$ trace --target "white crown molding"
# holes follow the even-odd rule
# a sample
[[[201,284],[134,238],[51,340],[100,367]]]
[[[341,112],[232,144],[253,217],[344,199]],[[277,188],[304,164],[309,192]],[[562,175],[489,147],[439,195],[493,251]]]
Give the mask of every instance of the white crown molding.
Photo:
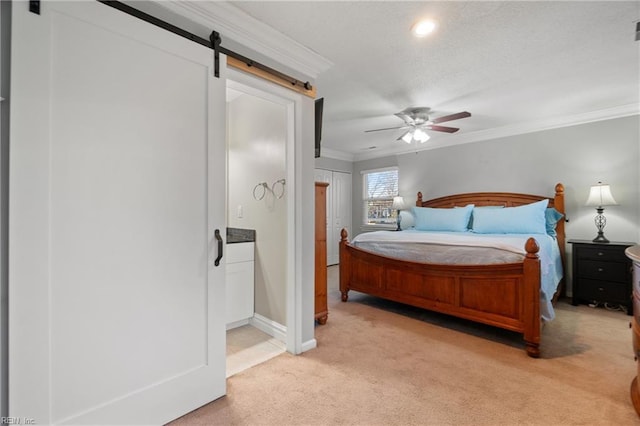
[[[523,134],[560,128],[625,117],[640,114],[640,104],[629,104],[621,106],[585,113],[517,124],[479,131],[448,136],[445,141],[427,145],[422,147],[413,145],[408,145],[397,148],[372,151],[354,155],[354,161],[360,161],[389,156],[406,154],[456,145],[495,139]]]
[[[333,159],[353,162],[355,159],[355,155],[353,154],[338,150],[331,149],[329,148],[321,147],[320,153],[322,158],[328,158]]]
[[[227,2],[213,2],[172,0],[165,2],[160,0],[159,4],[175,13],[220,33],[222,37],[222,46],[227,37],[277,62],[314,79],[321,73],[333,66],[332,62],[262,22],[244,12],[235,6]]]

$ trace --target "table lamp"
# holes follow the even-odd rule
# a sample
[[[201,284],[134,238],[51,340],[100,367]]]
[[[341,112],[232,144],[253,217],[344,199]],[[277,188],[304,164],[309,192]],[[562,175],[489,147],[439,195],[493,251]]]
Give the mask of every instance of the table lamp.
[[[607,243],[610,241],[604,236],[603,231],[606,224],[606,219],[603,214],[604,210],[604,206],[619,205],[612,196],[610,186],[607,184],[603,184],[599,181],[597,185],[591,186],[589,195],[585,205],[590,206],[596,206],[597,214],[594,221],[598,232],[596,237],[592,241],[594,242]]]
[[[404,209],[405,205],[404,200],[402,196],[397,196],[393,198],[392,210],[393,209],[397,210],[397,227],[396,231],[400,231],[401,229],[401,221],[400,210]]]

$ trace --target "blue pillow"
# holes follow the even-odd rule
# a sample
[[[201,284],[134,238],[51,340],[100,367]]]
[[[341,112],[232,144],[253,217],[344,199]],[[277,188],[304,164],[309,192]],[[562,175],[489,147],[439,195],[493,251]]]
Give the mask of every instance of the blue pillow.
[[[410,211],[405,210],[401,210],[400,213],[401,225],[400,223],[401,229],[401,230],[405,230],[409,229],[414,228],[415,223],[415,219],[412,212]]]
[[[474,211],[473,232],[480,233],[503,233],[526,234],[533,233],[538,234],[542,234],[546,233],[546,217],[545,212],[548,205],[548,199],[537,202],[516,207],[510,207],[499,209],[477,209]]]
[[[557,237],[556,229],[556,225],[558,221],[564,217],[564,215],[552,207],[546,209],[545,213],[546,229],[547,234],[553,237]]]
[[[415,229],[423,231],[443,231],[464,232],[468,230],[468,224],[474,206],[470,204],[462,208],[444,208],[412,207],[415,219]]]
[[[473,210],[473,212],[474,212],[478,209],[489,209],[504,208],[504,206],[502,205],[490,205],[486,206],[475,206]],[[473,229],[473,217],[475,213],[473,213],[472,214],[469,224],[469,229]]]

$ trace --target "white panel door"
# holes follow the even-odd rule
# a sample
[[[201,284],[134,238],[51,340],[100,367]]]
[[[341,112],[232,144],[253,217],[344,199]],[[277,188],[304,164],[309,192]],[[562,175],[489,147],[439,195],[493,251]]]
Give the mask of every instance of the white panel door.
[[[352,181],[350,173],[332,171],[321,169],[315,169],[315,181],[330,183],[327,189],[327,265],[334,265],[339,263],[339,251],[340,233],[343,227],[350,231],[351,223],[351,205]]]
[[[12,47],[9,249],[9,416],[29,418],[40,424],[162,424],[225,394],[224,261],[214,266],[217,247],[214,230],[219,228],[225,236],[225,80],[212,77],[213,55],[210,50],[96,2],[41,2],[41,15],[28,12],[28,2],[13,2]],[[226,68],[223,55],[220,72]]]
[[[340,235],[342,228],[346,228],[350,233],[351,229],[351,204],[352,182],[351,174],[347,173],[334,171],[332,174],[332,200],[333,198],[332,224],[327,243],[329,247],[327,251],[331,254],[328,263],[330,265],[339,264],[339,249]]]

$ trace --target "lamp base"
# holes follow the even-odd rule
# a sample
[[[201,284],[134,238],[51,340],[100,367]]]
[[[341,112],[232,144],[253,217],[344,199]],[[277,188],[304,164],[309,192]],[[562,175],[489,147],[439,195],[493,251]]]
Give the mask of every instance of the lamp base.
[[[594,220],[597,230],[597,236],[591,241],[599,243],[609,243],[608,239],[604,237],[603,231],[606,224],[606,219],[604,215],[603,216],[604,209],[601,205],[596,208],[597,214]]]
[[[593,242],[604,243],[609,243],[610,241],[605,237],[604,236],[602,232],[598,232],[598,233],[597,237],[592,240]]]

